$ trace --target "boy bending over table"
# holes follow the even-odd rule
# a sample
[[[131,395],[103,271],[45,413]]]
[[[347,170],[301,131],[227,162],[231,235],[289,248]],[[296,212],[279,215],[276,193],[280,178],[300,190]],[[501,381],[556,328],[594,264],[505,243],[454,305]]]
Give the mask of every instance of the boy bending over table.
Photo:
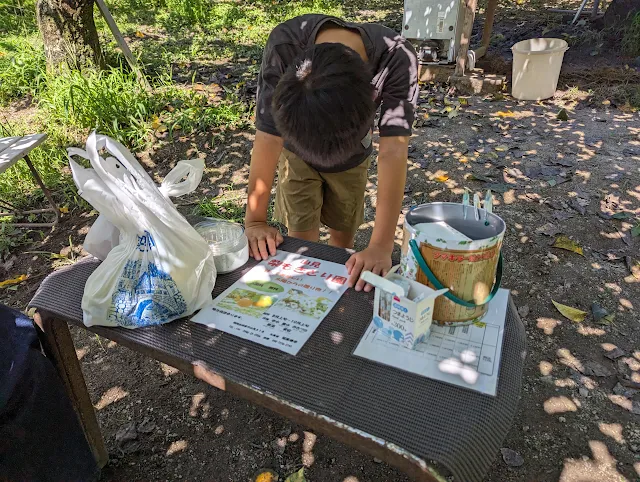
[[[417,79],[418,62],[414,48],[394,31],[381,25],[351,23],[331,16],[311,14],[294,18],[279,25],[270,34],[264,53],[258,83],[256,115],[256,134],[251,158],[245,226],[252,256],[259,261],[275,254],[277,246],[284,240],[278,230],[267,225],[267,210],[276,167],[278,171],[275,218],[289,229],[289,236],[318,242],[321,222],[329,228],[331,246],[352,248],[356,231],[364,220],[364,198],[372,152],[372,129],[376,112],[380,107],[379,130],[378,174],[375,225],[367,248],[352,255],[346,264],[350,276],[349,285],[357,290],[370,289],[359,277],[366,270],[383,275],[390,269],[395,233],[405,188],[408,146],[419,89]]]

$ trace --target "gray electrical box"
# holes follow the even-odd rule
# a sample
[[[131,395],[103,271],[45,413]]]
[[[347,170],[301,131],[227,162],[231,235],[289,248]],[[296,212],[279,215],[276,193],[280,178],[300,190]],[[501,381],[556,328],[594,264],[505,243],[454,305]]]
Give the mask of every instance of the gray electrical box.
[[[403,36],[417,45],[421,63],[454,63],[458,51],[465,10],[463,0],[404,0]]]

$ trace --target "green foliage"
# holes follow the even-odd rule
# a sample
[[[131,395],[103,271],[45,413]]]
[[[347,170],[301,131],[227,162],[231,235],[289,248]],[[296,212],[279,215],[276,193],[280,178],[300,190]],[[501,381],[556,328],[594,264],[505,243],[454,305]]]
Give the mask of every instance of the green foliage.
[[[51,122],[66,124],[85,130],[96,129],[101,133],[108,135],[133,148],[141,148],[151,130],[149,119],[162,109],[162,100],[145,90],[138,81],[134,73],[128,72],[120,67],[98,72],[94,71],[71,71],[49,77],[45,88],[39,98],[39,105],[46,113]]]
[[[622,40],[622,48],[625,53],[631,56],[636,56],[640,55],[640,13],[636,13],[631,22],[624,28]]]
[[[145,2],[141,0],[113,0],[110,5],[118,23],[123,30],[133,36],[137,32],[154,32],[151,36],[132,42],[132,48],[139,53],[141,61],[148,67],[166,67],[173,63],[250,57],[257,60],[271,30],[279,23],[294,16],[309,13],[324,13],[339,16],[343,15],[341,4],[335,0],[306,0],[291,2],[280,0],[251,0],[239,3],[231,0],[154,0]],[[159,27],[169,33],[155,36]],[[99,29],[107,28],[98,18]]]
[[[46,119],[37,120],[35,124],[9,124],[7,120],[0,118],[0,137],[16,136],[48,131],[49,138],[44,143],[28,155],[47,186],[62,195],[61,203],[79,205],[85,208],[89,206],[78,195],[72,180],[68,175],[67,167],[68,163],[64,147],[74,142],[68,137],[67,129],[63,126],[50,125],[45,129]],[[19,207],[43,205],[46,201],[43,194],[36,184],[25,162],[19,162],[0,175],[0,199],[8,199],[13,204]]]
[[[65,150],[67,146],[81,144],[92,128],[115,138],[134,151],[146,148],[156,135],[167,140],[216,127],[245,127],[249,121],[253,108],[253,96],[244,91],[245,81],[257,75],[262,48],[272,28],[288,18],[305,13],[324,13],[341,16],[344,10],[338,0],[306,0],[291,2],[280,0],[250,0],[240,3],[230,0],[109,0],[109,5],[119,26],[129,38],[132,49],[140,58],[154,87],[151,91],[145,90],[125,64],[103,18],[99,15],[95,16],[103,47],[107,59],[115,66],[102,72],[89,71],[47,74],[43,46],[38,33],[35,12],[35,0],[5,3],[0,0],[0,106],[31,95],[37,108],[19,121],[0,118],[0,135],[19,135],[45,131],[49,136],[46,143],[31,153],[30,158],[62,206],[90,208],[78,195],[70,175]],[[42,205],[45,201],[24,163],[20,162],[0,176],[0,196],[21,207]],[[217,94],[196,90],[189,84],[207,76],[221,59],[243,59],[241,79],[222,83]],[[244,216],[244,206],[235,201],[215,200],[198,208],[204,214],[238,220]],[[186,73],[192,81],[180,84],[173,81],[171,73]]]
[[[13,249],[26,244],[29,242],[28,232],[16,228],[0,221],[0,262],[4,259],[8,258]]]
[[[169,132],[172,136],[176,134],[177,129],[185,133],[204,131],[211,127],[223,126],[232,127],[245,127],[247,120],[248,108],[232,96],[223,101],[211,102],[207,96],[187,90],[171,89],[164,94],[170,99],[171,106],[175,108],[172,113],[166,113],[162,116],[167,120]]]
[[[23,34],[33,33],[37,31],[37,24],[35,16],[35,0],[0,0],[0,35]]]
[[[8,37],[0,40],[0,105],[4,105],[10,101],[21,98],[27,95],[36,96],[44,85],[46,74],[45,58],[41,41],[34,37]]]
[[[246,206],[238,199],[226,199],[223,197],[217,197],[219,198],[207,199],[201,202],[195,209],[194,214],[201,216],[211,217],[221,219],[242,223],[244,219]]]

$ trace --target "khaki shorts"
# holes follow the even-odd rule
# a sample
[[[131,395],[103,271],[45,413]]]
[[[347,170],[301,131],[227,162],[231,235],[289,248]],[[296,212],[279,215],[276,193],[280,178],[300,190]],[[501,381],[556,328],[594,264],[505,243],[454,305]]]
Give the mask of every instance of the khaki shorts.
[[[335,230],[354,234],[364,221],[364,206],[365,192],[371,158],[367,158],[358,166],[343,172],[331,173],[318,172],[307,164],[299,157],[284,148],[279,160],[275,207],[275,219],[285,225],[290,231],[299,232],[315,229],[322,223]]]

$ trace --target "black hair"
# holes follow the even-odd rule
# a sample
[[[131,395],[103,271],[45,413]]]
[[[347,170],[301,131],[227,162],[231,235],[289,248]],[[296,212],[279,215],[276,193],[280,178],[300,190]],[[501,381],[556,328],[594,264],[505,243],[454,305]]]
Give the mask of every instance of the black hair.
[[[372,126],[376,108],[374,101],[374,88],[371,83],[372,77],[371,70],[356,51],[340,43],[320,43],[306,50],[288,69],[277,84],[272,103],[273,113],[277,128],[284,139],[302,159],[319,170],[340,171],[340,164],[345,164],[361,147],[361,142]]]

